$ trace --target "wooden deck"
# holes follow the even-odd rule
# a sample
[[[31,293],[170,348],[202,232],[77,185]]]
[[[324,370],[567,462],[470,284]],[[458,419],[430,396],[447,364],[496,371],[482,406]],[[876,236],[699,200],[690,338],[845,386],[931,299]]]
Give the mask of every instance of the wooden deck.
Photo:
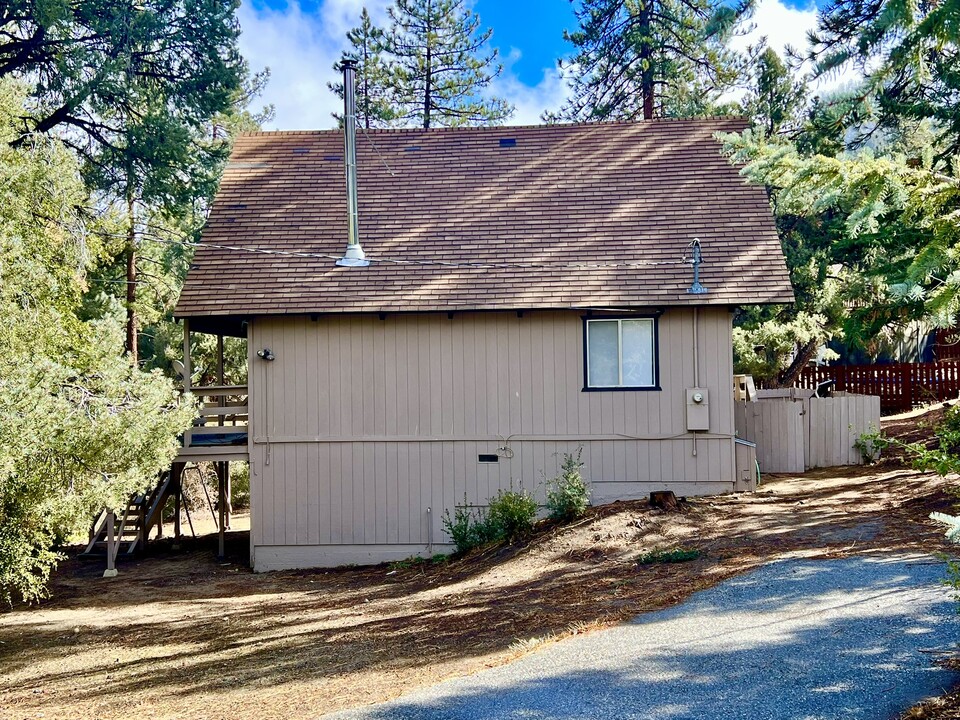
[[[199,413],[193,427],[184,433],[183,444],[174,462],[178,463],[240,461],[249,460],[247,431],[248,421],[247,386],[216,385],[195,387],[189,389],[200,401]]]

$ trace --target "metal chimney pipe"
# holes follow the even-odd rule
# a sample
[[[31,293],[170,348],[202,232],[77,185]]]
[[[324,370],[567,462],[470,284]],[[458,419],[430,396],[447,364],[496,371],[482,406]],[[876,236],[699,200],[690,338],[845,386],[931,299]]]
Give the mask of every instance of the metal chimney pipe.
[[[356,117],[355,80],[356,62],[346,58],[342,62],[344,97],[344,121],[345,165],[348,219],[348,243],[344,256],[336,261],[336,265],[348,267],[367,267],[370,263],[366,259],[359,240],[356,151]]]

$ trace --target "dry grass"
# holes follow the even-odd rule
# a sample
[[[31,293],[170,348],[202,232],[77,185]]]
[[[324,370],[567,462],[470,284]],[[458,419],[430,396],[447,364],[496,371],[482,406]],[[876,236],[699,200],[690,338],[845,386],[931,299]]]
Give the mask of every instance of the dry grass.
[[[759,493],[693,500],[674,513],[650,509],[645,502],[618,503],[592,510],[588,518],[570,527],[546,529],[523,547],[493,549],[464,559],[395,570],[388,567],[252,575],[240,562],[246,536],[238,536],[232,564],[219,564],[205,546],[159,555],[122,568],[119,579],[100,579],[100,568],[67,562],[56,575],[52,601],[0,615],[0,718],[211,718],[216,717],[289,718],[385,700],[420,686],[507,661],[550,642],[678,602],[698,590],[777,558],[942,549],[940,530],[927,519],[929,511],[949,508],[944,479],[903,469],[846,468],[812,472],[798,478],[770,477]],[[702,552],[698,559],[688,563],[640,565],[635,560],[645,552],[682,546]]]

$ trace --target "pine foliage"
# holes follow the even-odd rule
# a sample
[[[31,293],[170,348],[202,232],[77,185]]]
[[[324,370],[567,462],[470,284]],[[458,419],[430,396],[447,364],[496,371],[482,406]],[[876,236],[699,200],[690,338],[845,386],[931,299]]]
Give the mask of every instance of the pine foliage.
[[[575,12],[580,27],[564,37],[575,47],[572,56],[560,64],[572,84],[573,96],[556,115],[547,115],[548,120],[591,121],[649,119],[653,117],[700,116],[717,113],[719,97],[745,75],[747,58],[731,50],[728,44],[753,8],[749,0],[733,4],[711,0],[581,0]]]
[[[0,326],[0,597],[9,602],[16,595],[29,602],[43,596],[48,575],[58,558],[56,546],[83,529],[100,506],[118,507],[130,493],[151,483],[176,453],[176,435],[190,424],[193,410],[189,402],[180,403],[171,382],[158,373],[144,373],[122,358],[122,320],[114,314],[84,321],[80,308],[90,266],[103,259],[103,247],[81,213],[87,197],[76,160],[61,142],[40,138],[14,149],[8,143],[16,137],[23,102],[22,87],[0,80],[0,314],[5,319]]]
[[[835,216],[840,227],[829,247],[829,256],[842,283],[845,309],[865,337],[898,320],[924,316],[941,326],[953,326],[960,312],[960,189],[956,166],[940,167],[933,164],[929,154],[919,157],[868,148],[837,155],[802,155],[793,144],[775,142],[748,131],[741,136],[726,136],[726,148],[736,162],[746,163],[743,173],[753,182],[766,185],[775,194],[777,212],[803,218]]]
[[[952,0],[941,2],[905,2],[901,0],[834,0],[820,11],[819,27],[811,36],[810,58],[815,61],[817,74],[824,75],[851,67],[865,79],[861,86],[835,100],[832,105],[847,127],[856,129],[862,142],[868,141],[880,129],[913,128],[921,121],[932,121],[937,129],[943,159],[960,153],[960,4]]]
[[[346,38],[350,46],[348,50],[344,51],[334,69],[340,72],[342,60],[353,60],[356,64],[356,110],[358,126],[366,129],[391,126],[397,122],[397,99],[389,62],[391,45],[387,32],[373,22],[366,8],[361,11],[360,24],[347,32]],[[327,84],[337,97],[344,99],[343,80]],[[334,113],[336,119],[342,123],[342,114]]]
[[[512,114],[513,108],[506,100],[488,94],[489,85],[502,71],[497,50],[488,48],[493,30],[481,28],[480,18],[467,7],[465,0],[398,0],[388,11],[392,25],[389,31],[392,75],[390,82],[395,93],[398,120],[422,127],[494,124],[502,122]]]

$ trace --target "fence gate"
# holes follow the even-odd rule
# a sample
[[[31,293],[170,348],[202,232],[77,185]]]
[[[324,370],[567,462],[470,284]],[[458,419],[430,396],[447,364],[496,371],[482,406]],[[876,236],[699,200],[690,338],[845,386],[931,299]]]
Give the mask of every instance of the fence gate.
[[[804,431],[805,427],[802,403],[779,400],[736,402],[735,425],[738,436],[756,444],[757,461],[762,472],[789,473],[802,473],[805,468]]]
[[[875,396],[852,395],[841,393],[833,397],[823,398],[781,397],[736,403],[735,420],[737,435],[757,444],[757,458],[762,472],[783,473],[800,473],[807,469],[858,464],[862,463],[862,457],[854,445],[861,435],[878,431],[880,426],[880,398]]]

